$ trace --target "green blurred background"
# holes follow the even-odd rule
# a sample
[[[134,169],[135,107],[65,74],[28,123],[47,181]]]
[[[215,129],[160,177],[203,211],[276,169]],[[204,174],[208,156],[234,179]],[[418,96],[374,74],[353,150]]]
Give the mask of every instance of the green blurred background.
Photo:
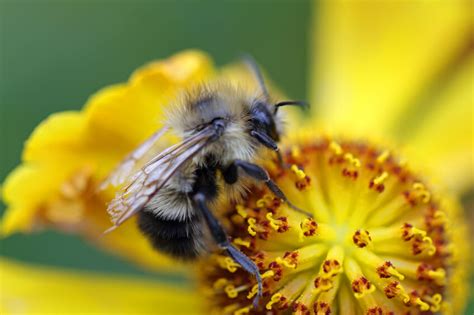
[[[153,59],[164,58],[178,51],[189,48],[203,49],[211,54],[219,66],[232,61],[244,52],[252,54],[268,72],[271,78],[295,99],[303,99],[306,94],[305,88],[308,45],[307,35],[310,18],[310,1],[272,1],[270,10],[268,1],[153,1],[115,1],[112,6],[110,1],[0,1],[0,52],[1,56],[0,101],[1,110],[0,133],[1,148],[0,179],[4,178],[20,161],[23,143],[36,125],[53,112],[81,108],[89,96],[100,88],[115,83],[125,81],[134,69]],[[47,231],[33,235],[16,235],[2,241],[1,248],[2,255],[30,262],[123,273],[142,273],[131,265],[114,257],[109,256],[76,237]]]
[[[0,138],[1,144],[0,177],[1,181],[19,163],[23,143],[36,125],[53,112],[81,108],[89,96],[102,87],[126,80],[133,70],[151,60],[163,58],[183,49],[198,48],[210,52],[218,65],[230,62],[244,52],[252,54],[266,70],[271,78],[292,98],[304,99],[307,94],[308,34],[310,19],[310,0],[266,1],[113,1],[88,0],[84,1],[12,1],[0,0]],[[48,231],[31,235],[16,235],[1,241],[1,255],[29,262],[107,272],[149,275],[130,264],[108,255],[76,237]],[[163,274],[151,276],[170,281],[181,281]],[[472,302],[467,314],[474,314]],[[0,212],[5,211],[2,204]]]

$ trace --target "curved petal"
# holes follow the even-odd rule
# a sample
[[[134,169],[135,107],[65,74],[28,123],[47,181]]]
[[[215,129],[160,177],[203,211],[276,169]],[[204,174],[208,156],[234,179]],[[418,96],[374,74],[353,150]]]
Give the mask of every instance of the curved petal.
[[[21,165],[11,172],[5,181],[2,193],[2,197],[5,203],[9,205],[8,209],[4,214],[1,224],[1,235],[9,235],[17,231],[30,232],[37,227],[38,214],[41,210],[38,206],[38,200],[47,200],[57,193],[56,190],[66,179],[67,175],[72,169],[67,169],[67,165],[61,165],[53,171],[49,168],[36,167],[29,165]],[[30,183],[36,183],[35,185]]]
[[[429,106],[430,110],[424,113],[420,118],[418,127],[405,135],[404,141],[407,145],[408,153],[414,157],[414,161],[423,161],[423,166],[436,177],[453,190],[461,193],[474,183],[474,133],[474,114],[473,77],[474,71],[474,52],[468,62],[457,72],[449,83],[440,90]]]
[[[76,153],[82,149],[85,127],[85,121],[82,114],[76,111],[71,111],[54,114],[50,116],[36,127],[26,142],[22,157],[23,161],[48,160],[55,156],[62,156],[65,152]]]
[[[0,262],[0,267],[2,274],[0,285],[0,313],[5,314],[40,314],[53,313],[58,314],[91,313],[100,314],[198,314],[200,309],[199,299],[191,290],[146,280],[74,271],[60,270],[44,267],[25,265],[2,258]]]
[[[315,21],[312,38],[314,47],[310,90],[312,102],[321,106],[318,113],[334,130],[349,129],[355,134],[386,133],[393,125],[399,122],[399,117],[430,81],[463,50],[471,35],[472,20],[470,2],[466,1],[325,1],[316,7],[318,17]]]

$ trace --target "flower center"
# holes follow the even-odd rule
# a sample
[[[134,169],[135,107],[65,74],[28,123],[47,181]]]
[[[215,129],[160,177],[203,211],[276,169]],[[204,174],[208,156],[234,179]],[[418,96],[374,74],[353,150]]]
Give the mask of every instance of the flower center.
[[[449,306],[444,298],[449,268],[453,266],[452,244],[447,232],[447,212],[421,179],[409,170],[406,165],[387,150],[381,150],[362,141],[302,140],[283,154],[288,167],[281,167],[274,161],[262,162],[276,182],[295,205],[313,214],[313,219],[293,210],[262,187],[252,188],[252,193],[238,204],[231,206],[224,219],[233,242],[256,263],[262,276],[264,292],[259,308],[252,308],[252,298],[258,293],[255,281],[225,254],[214,254],[203,263],[203,283],[211,305],[221,313],[239,314],[272,312],[277,313],[294,312],[300,314],[391,314],[436,312]]]

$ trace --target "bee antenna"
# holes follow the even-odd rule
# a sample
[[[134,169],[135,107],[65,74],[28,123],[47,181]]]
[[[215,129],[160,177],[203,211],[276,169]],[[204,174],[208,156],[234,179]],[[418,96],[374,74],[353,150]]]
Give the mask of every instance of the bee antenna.
[[[308,109],[309,108],[309,104],[307,102],[303,101],[284,101],[274,104],[274,114],[276,114],[279,108],[279,107],[291,105],[300,107],[304,109]]]
[[[264,81],[263,75],[262,74],[260,68],[254,58],[249,54],[243,54],[242,57],[243,62],[244,62],[253,74],[258,83],[259,86],[262,92],[267,99],[269,98],[269,93]]]

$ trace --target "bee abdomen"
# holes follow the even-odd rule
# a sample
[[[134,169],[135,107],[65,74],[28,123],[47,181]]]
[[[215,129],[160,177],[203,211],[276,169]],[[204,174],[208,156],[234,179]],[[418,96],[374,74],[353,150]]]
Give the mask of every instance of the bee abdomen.
[[[184,260],[191,260],[196,258],[204,252],[203,233],[202,223],[197,216],[193,216],[185,220],[169,220],[158,217],[152,213],[147,211],[141,211],[138,216],[138,225],[143,234],[147,236],[153,247],[159,251]]]

